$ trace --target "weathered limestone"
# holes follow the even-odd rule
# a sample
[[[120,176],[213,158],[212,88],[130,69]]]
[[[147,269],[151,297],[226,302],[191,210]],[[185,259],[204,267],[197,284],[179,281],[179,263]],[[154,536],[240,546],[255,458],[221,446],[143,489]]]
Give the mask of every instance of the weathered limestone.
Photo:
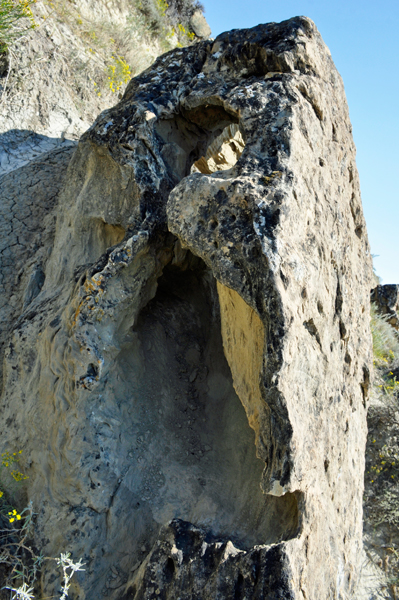
[[[361,204],[353,141],[342,82],[313,22],[303,17],[222,35],[187,49],[170,52],[130,83],[119,105],[102,113],[82,139],[72,159],[60,199],[54,246],[43,270],[45,278],[37,296],[33,294],[14,328],[6,354],[4,390],[1,402],[2,446],[25,449],[28,496],[39,509],[36,543],[50,556],[67,549],[86,563],[86,572],[76,575],[75,598],[148,599],[344,599],[354,595],[361,555],[363,471],[370,361],[369,298],[372,270]],[[56,594],[58,581],[51,567],[43,573],[42,594]]]

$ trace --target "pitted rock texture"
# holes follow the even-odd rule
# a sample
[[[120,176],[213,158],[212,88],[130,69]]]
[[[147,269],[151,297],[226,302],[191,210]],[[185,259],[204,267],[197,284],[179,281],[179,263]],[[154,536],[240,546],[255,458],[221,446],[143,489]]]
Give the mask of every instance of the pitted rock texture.
[[[82,139],[70,163],[59,206],[54,246],[45,267],[42,287],[14,327],[6,353],[4,390],[1,402],[2,446],[25,449],[28,496],[39,509],[36,543],[48,557],[67,549],[86,563],[86,571],[76,575],[74,597],[124,599],[180,598],[345,599],[355,594],[362,543],[362,497],[370,360],[369,301],[372,273],[349,118],[342,81],[313,22],[303,17],[220,35],[218,39],[168,53],[130,83],[119,105],[102,113]],[[42,575],[42,594],[57,594],[60,579],[51,566]]]
[[[266,546],[256,546],[247,551],[238,548],[230,541],[213,540],[209,533],[195,527],[191,524],[174,518],[170,524],[160,531],[159,541],[140,568],[141,574],[139,588],[127,586],[129,597],[176,598],[176,592],[181,600],[190,600],[194,598],[248,598],[259,600],[270,598],[289,600],[293,598],[290,582],[291,575],[288,561],[284,555],[284,545]]]

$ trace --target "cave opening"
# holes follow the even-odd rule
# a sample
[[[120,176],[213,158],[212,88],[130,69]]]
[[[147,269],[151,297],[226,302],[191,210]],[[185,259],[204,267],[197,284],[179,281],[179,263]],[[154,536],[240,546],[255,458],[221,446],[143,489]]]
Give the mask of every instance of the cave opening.
[[[194,108],[183,110],[171,119],[162,119],[156,123],[155,128],[157,133],[163,141],[162,156],[176,182],[191,173],[211,174],[217,171],[224,171],[232,168],[240,157],[245,147],[244,135],[240,127],[239,118],[235,112],[226,110],[223,106],[205,103]]]
[[[134,451],[135,460],[124,479],[124,484],[130,491],[129,502],[133,507],[136,544],[155,540],[158,529],[175,517],[203,527],[216,537],[232,539],[240,548],[249,548],[256,544],[268,544],[291,538],[298,531],[298,506],[295,494],[276,497],[264,495],[259,487],[264,465],[256,456],[255,435],[249,425],[246,413],[234,388],[232,374],[224,354],[218,291],[215,278],[203,261],[188,251],[179,249],[179,260],[172,260],[162,271],[155,296],[141,311],[134,327],[134,343],[125,348],[119,358],[119,369],[133,393]]]
[[[237,293],[217,282],[211,270],[202,259],[182,247],[174,235],[167,243],[170,260],[158,278],[150,277],[142,297],[144,304],[135,318],[133,327],[119,332],[118,355],[108,386],[121,401],[126,420],[123,426],[122,446],[129,449],[122,479],[108,516],[109,524],[123,517],[126,529],[120,532],[121,551],[139,564],[156,541],[162,526],[177,518],[203,528],[212,536],[220,540],[230,539],[239,548],[248,549],[256,545],[277,543],[295,537],[299,530],[298,495],[292,492],[279,497],[264,494],[260,486],[265,463],[255,455],[262,399],[260,389],[264,342],[264,328],[259,318]],[[158,121],[154,127],[161,139],[162,156],[175,183],[188,176],[212,175],[232,168],[243,152],[245,143],[237,115],[218,105],[207,104],[183,110],[172,118]]]

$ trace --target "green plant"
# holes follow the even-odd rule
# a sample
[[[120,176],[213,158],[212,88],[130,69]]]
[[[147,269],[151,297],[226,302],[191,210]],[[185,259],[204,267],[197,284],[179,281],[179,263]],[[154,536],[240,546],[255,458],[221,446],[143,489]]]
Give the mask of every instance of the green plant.
[[[369,533],[365,536],[366,551],[374,566],[380,570],[381,586],[384,598],[397,599],[399,556],[397,543],[399,532],[399,455],[397,441],[399,434],[399,384],[397,380],[399,352],[399,340],[397,332],[388,321],[389,317],[380,314],[376,305],[371,305],[371,327],[373,342],[374,374],[374,383],[367,417],[369,433],[366,452],[365,490],[364,497],[365,531]]]
[[[166,16],[166,12],[169,6],[169,4],[165,1],[167,0],[156,0],[156,4],[159,12],[160,12],[161,16],[164,17]]]
[[[28,477],[16,469],[15,465],[20,461],[20,457],[22,450],[18,452],[11,453],[7,451],[1,454],[0,471],[0,510],[5,501],[4,488],[7,488],[10,492],[14,491],[16,483],[19,483],[28,478]]]
[[[187,31],[189,24],[192,15],[197,11],[204,11],[204,7],[200,2],[193,0],[169,0],[169,3],[167,11],[167,15],[172,25],[176,27],[180,23],[184,26]]]
[[[165,15],[165,11],[159,3],[158,0],[140,0],[138,4],[138,8],[143,14],[148,25],[150,31],[154,34],[158,34],[162,29]],[[159,0],[162,2],[164,0]]]
[[[379,365],[386,364],[392,361],[395,357],[395,355],[399,356],[399,340],[396,332],[387,320],[388,317],[381,315],[373,302],[371,305],[371,328],[373,343],[373,348],[374,364]]]
[[[131,72],[129,66],[123,57],[116,55],[115,57],[113,54],[112,59],[113,63],[108,66],[108,73],[109,87],[113,93],[118,92],[122,85],[128,83],[131,77]]]
[[[13,42],[24,34],[28,30],[36,26],[31,7],[37,0],[0,0],[0,52],[4,52]]]
[[[62,595],[60,600],[65,600],[68,595],[68,591],[70,586],[70,582],[75,572],[80,571],[84,571],[83,567],[84,563],[81,562],[81,558],[76,564],[70,558],[70,553],[61,553],[60,559],[56,559],[57,565],[62,567],[63,572],[63,576]]]
[[[198,2],[191,0],[139,0],[137,6],[139,10],[144,15],[150,31],[158,36],[167,40],[177,39],[177,46],[181,47],[188,44],[194,40],[195,34],[190,29],[190,19],[196,10],[203,10],[203,6]]]
[[[66,600],[73,576],[76,571],[82,571],[83,564],[80,560],[75,564],[70,557],[70,553],[61,553],[60,558],[54,559],[42,556],[32,545],[35,517],[32,502],[29,502],[27,507],[20,511],[13,507],[12,497],[16,486],[22,484],[28,477],[14,467],[20,460],[22,450],[12,453],[8,451],[1,454],[0,471],[0,565],[3,569],[4,585],[2,589],[11,591],[11,600],[34,600],[35,586],[44,561],[49,560],[55,560],[62,570],[63,581],[60,600]]]
[[[83,567],[84,563],[81,562],[81,558],[76,564],[70,557],[70,553],[61,553],[60,558],[54,559],[58,566],[62,567],[63,577],[62,587],[61,590],[62,594],[59,600],[66,600],[71,583],[71,580],[75,572],[80,571],[84,571]],[[13,587],[9,584],[2,589],[8,589],[12,593],[11,600],[35,600],[34,591],[34,583],[36,579],[32,579],[28,582],[24,581],[17,587]]]

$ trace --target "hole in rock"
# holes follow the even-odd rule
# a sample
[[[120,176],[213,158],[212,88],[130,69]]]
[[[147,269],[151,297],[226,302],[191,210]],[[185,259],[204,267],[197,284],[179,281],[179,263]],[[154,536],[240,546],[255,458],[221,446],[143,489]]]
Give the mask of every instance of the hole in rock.
[[[234,600],[242,600],[242,599],[244,595],[244,579],[242,575],[243,574],[239,574],[234,587]]]
[[[191,168],[191,172],[200,172],[204,174],[210,174],[217,171],[230,169],[234,166],[241,155],[245,146],[244,140],[237,124],[231,124],[223,129],[220,135],[216,137],[212,143],[208,147],[204,156],[195,162]]]
[[[173,559],[169,557],[167,560],[165,567],[164,572],[166,583],[170,583],[172,580],[174,575],[175,569],[175,567]]]
[[[156,295],[141,311],[129,341],[119,355],[117,368],[114,373],[117,392],[131,398],[130,419],[133,424],[129,434],[132,440],[131,464],[124,478],[125,502],[129,507],[124,521],[134,527],[129,544],[154,543],[160,526],[176,517],[205,528],[213,535],[231,539],[243,547],[289,539],[296,535],[298,530],[298,503],[295,493],[278,497],[262,494],[260,483],[264,464],[256,456],[254,431],[249,427],[246,413],[234,389],[232,375],[224,354],[221,330],[221,321],[216,281],[202,260],[188,252],[178,265],[170,262],[159,279]]]
[[[160,120],[156,125],[156,131],[165,143],[162,149],[163,159],[172,171],[178,181],[192,172],[210,174],[216,171],[227,170],[234,166],[241,155],[245,146],[245,141],[239,127],[237,115],[226,111],[223,107],[206,104],[190,110],[183,111],[173,119]]]

